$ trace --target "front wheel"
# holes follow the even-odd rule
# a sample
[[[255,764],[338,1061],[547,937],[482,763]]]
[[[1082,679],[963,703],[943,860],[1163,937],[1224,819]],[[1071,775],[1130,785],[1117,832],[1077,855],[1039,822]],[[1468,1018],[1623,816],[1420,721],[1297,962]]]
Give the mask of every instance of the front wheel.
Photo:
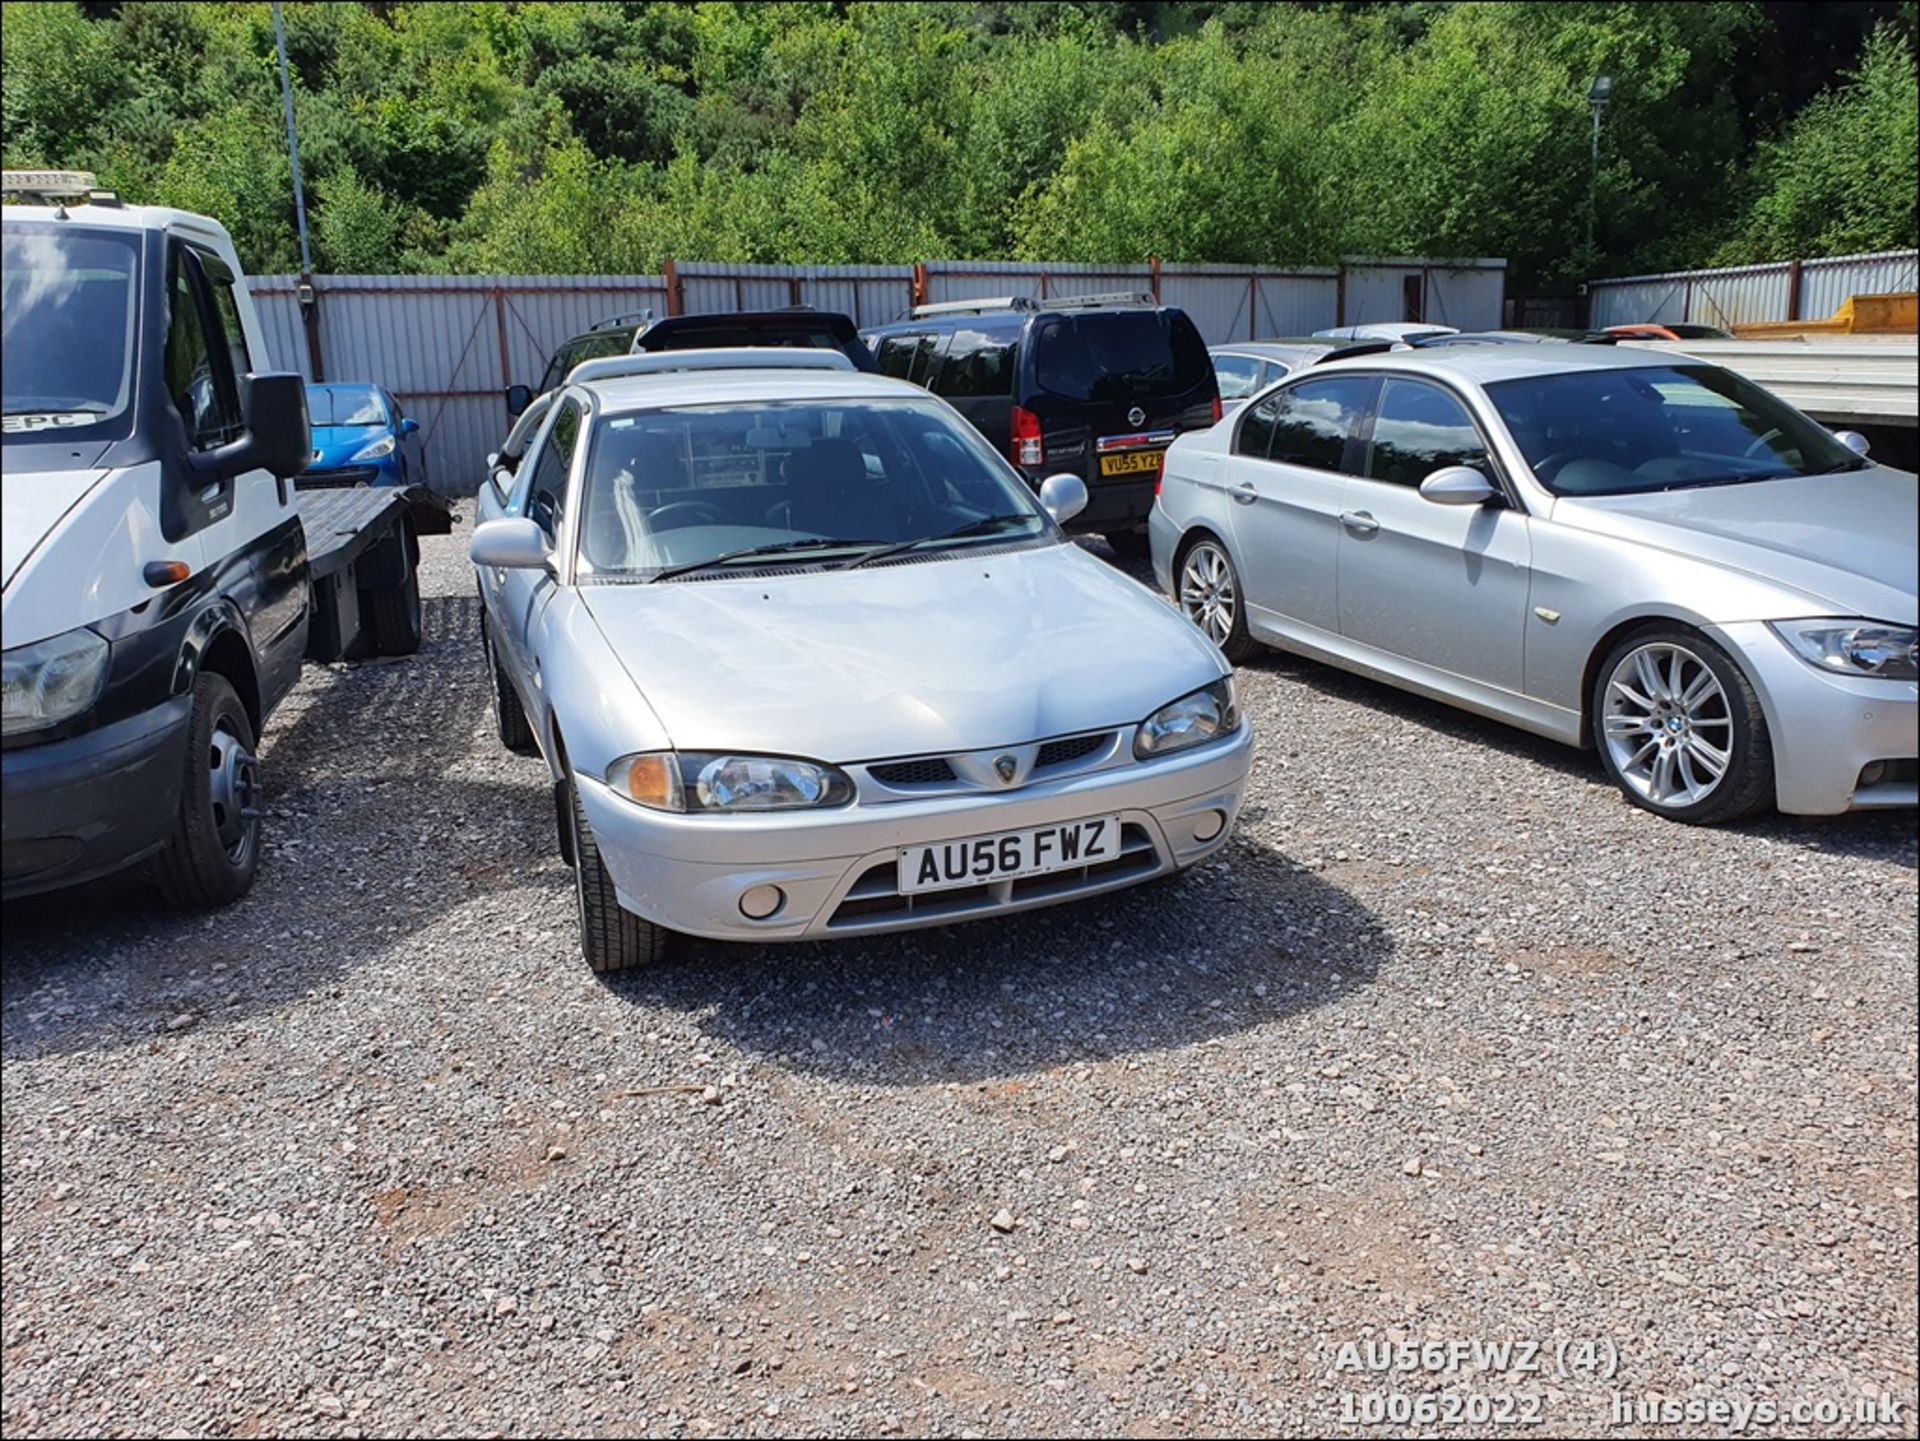
[[[597,974],[611,974],[655,964],[666,958],[672,933],[623,908],[619,902],[617,892],[594,838],[576,784],[570,778],[566,784],[571,828],[570,836],[582,947],[589,968]]]
[[[1236,571],[1222,544],[1209,536],[1195,541],[1182,553],[1175,572],[1176,599],[1183,612],[1218,647],[1229,661],[1237,664],[1253,656],[1260,646],[1248,633]]]
[[[1707,638],[1679,626],[1634,634],[1616,646],[1600,667],[1591,704],[1593,738],[1607,771],[1631,802],[1656,814],[1685,823],[1707,825],[1735,821],[1766,807],[1773,799],[1773,766],[1770,738],[1757,695],[1734,659]]]
[[[230,681],[215,672],[201,671],[194,683],[188,727],[186,764],[173,831],[164,848],[152,860],[150,873],[167,903],[180,909],[203,910],[225,905],[244,895],[253,883],[259,859],[258,763],[254,754],[255,737],[249,715]]]

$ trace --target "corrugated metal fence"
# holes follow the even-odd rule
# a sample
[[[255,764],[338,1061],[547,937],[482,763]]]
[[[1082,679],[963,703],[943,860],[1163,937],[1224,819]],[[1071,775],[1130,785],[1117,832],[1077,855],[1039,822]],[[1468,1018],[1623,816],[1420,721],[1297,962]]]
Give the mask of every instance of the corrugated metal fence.
[[[1306,334],[1329,325],[1421,318],[1465,329],[1500,325],[1505,281],[1504,260],[1355,259],[1339,266],[1265,270],[1213,265],[1095,265],[1040,262],[936,262],[898,266],[789,266],[670,261],[665,274],[636,276],[312,276],[312,305],[300,304],[300,276],[255,276],[250,283],[274,365],[298,370],[309,379],[374,381],[386,386],[426,432],[429,482],[444,494],[472,494],[509,423],[502,392],[510,383],[538,384],[550,353],[566,339],[615,314],[650,310],[656,315],[760,309],[802,304],[847,313],[863,328],[899,318],[915,303],[1015,294],[1041,299],[1116,290],[1141,290],[1187,310],[1209,342]]]
[[[1851,295],[1914,291],[1920,252],[1908,250],[1590,281],[1590,324],[1597,327],[1636,322],[1692,322],[1728,328],[1741,324],[1827,318]]]

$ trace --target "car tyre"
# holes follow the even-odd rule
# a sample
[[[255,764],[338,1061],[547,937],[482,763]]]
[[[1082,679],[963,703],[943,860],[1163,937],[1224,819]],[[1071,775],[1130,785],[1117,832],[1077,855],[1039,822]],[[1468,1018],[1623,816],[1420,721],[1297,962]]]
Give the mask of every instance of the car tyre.
[[[409,545],[406,555],[404,577],[400,582],[364,590],[361,595],[362,608],[373,653],[384,656],[402,656],[417,653],[423,636],[422,607],[417,566]]]
[[[1104,532],[1102,536],[1118,558],[1130,560],[1143,558],[1149,553],[1149,539],[1146,530],[1137,528]]]
[[[505,749],[514,754],[534,755],[538,749],[531,725],[522,704],[491,643],[490,628],[483,614],[481,625],[484,655],[492,683],[494,713],[499,740]]]
[[[183,910],[213,909],[234,902],[251,888],[259,861],[258,763],[254,753],[255,737],[251,720],[233,685],[221,674],[203,670],[194,681],[182,781],[173,830],[163,849],[151,860],[149,872],[167,904]]]
[[[668,954],[672,933],[623,908],[588,823],[577,785],[570,778],[566,784],[571,822],[571,847],[583,955],[595,974],[613,974],[661,963]]]
[[[1718,825],[1740,820],[1770,806],[1774,798],[1774,765],[1770,735],[1758,695],[1733,656],[1698,632],[1678,625],[1636,631],[1614,646],[1597,671],[1589,708],[1592,739],[1607,772],[1630,802],[1664,818],[1695,825]]]
[[[1218,647],[1229,662],[1238,664],[1257,654],[1261,646],[1248,632],[1238,574],[1222,542],[1204,533],[1181,548],[1173,570],[1174,598],[1181,611]]]

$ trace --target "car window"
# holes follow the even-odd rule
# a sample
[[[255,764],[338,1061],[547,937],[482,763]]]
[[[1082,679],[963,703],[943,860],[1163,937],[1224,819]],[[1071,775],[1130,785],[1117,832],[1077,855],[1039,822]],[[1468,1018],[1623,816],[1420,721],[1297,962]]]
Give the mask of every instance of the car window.
[[[568,399],[560,407],[536,457],[525,512],[540,525],[551,542],[558,534],[568,505],[572,455],[579,435],[581,413],[577,402]]]
[[[982,540],[1037,539],[1057,534],[1017,476],[976,430],[930,399],[791,401],[679,406],[606,417],[594,428],[580,531],[580,571],[582,575],[650,572],[769,544],[785,546],[780,564],[803,565],[808,541],[840,556],[860,547],[927,543],[937,551]],[[949,537],[948,532],[981,525],[978,535]]]
[[[882,338],[876,352],[876,360],[881,374],[903,380],[908,377],[918,342],[920,337],[912,335],[892,335]]]
[[[1351,471],[1346,461],[1348,446],[1371,402],[1378,381],[1368,376],[1345,376],[1306,381],[1274,393],[1273,439],[1267,455],[1271,460],[1328,471]]]
[[[1234,438],[1233,449],[1234,454],[1263,459],[1267,458],[1272,442],[1276,420],[1279,412],[1279,399],[1274,396],[1269,396],[1246,409]]]
[[[1071,400],[1130,400],[1160,398],[1186,394],[1209,384],[1214,365],[1198,332],[1184,312],[1170,309],[1094,311],[1040,317],[1032,326],[1037,383],[1042,389]]]
[[[1570,371],[1491,383],[1485,390],[1537,478],[1557,495],[1605,495],[1768,480],[1857,469],[1866,465],[1822,426],[1742,375],[1707,364]]]
[[[0,312],[4,325],[4,365],[0,365],[0,388],[6,420],[0,431],[6,444],[36,442],[55,430],[64,438],[97,437],[108,424],[122,434],[129,427],[142,262],[131,231],[107,232],[66,223],[19,223],[9,217],[4,225]]]
[[[214,344],[224,345],[224,335],[208,336],[208,319],[201,309],[190,272],[193,267],[185,247],[176,245],[172,251],[169,322],[164,351],[164,370],[168,394],[187,426],[190,447],[197,452],[212,449],[236,437],[241,429],[237,406],[230,385],[214,364]]]
[[[1471,419],[1458,399],[1439,387],[1420,381],[1392,378],[1386,379],[1372,429],[1365,472],[1367,478],[1415,488],[1432,472],[1445,466],[1468,465],[1494,480],[1493,462]]]
[[[962,328],[954,333],[945,356],[935,376],[933,393],[948,398],[1011,396],[1014,348],[1010,340]]]
[[[1258,389],[1261,370],[1261,362],[1253,357],[1234,355],[1217,355],[1213,362],[1222,401],[1243,398]]]
[[[249,378],[255,369],[234,295],[234,280],[221,264],[217,271],[207,270],[216,313],[225,337],[232,372],[243,410],[248,390]]]

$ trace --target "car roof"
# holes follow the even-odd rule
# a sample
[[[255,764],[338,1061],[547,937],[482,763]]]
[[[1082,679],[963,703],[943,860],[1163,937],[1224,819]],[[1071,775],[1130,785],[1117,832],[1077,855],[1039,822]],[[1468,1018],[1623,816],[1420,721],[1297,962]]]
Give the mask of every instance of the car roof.
[[[1338,342],[1318,339],[1298,339],[1223,343],[1209,347],[1210,355],[1243,355],[1291,361],[1310,353],[1315,355],[1324,354],[1338,348]]]
[[[1340,366],[1342,370],[1366,369],[1470,380],[1481,385],[1534,376],[1596,370],[1619,370],[1701,362],[1660,352],[1659,358],[1641,350],[1622,352],[1612,347],[1571,344],[1513,345],[1492,344],[1400,349],[1356,357]]]
[[[575,386],[592,394],[607,412],[623,412],[680,406],[762,402],[813,401],[824,403],[859,399],[912,399],[927,401],[926,388],[889,377],[855,370],[765,369],[744,368],[735,370],[676,371],[608,378]]]

